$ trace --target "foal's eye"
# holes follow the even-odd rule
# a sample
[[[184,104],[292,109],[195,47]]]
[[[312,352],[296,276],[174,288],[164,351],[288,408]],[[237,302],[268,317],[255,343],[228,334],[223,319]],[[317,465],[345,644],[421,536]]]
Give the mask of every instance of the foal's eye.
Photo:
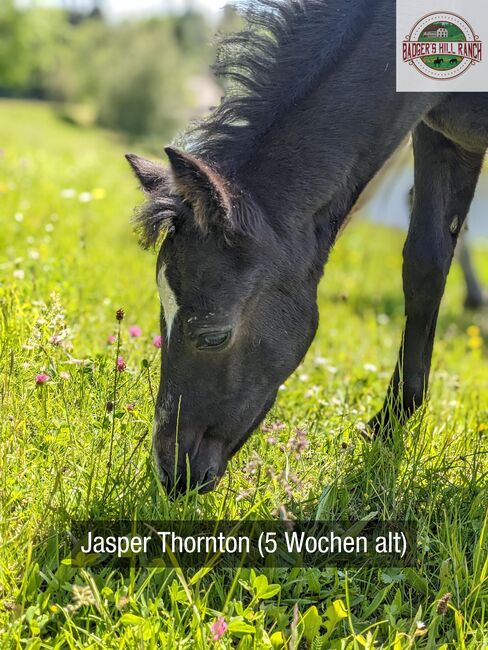
[[[196,344],[197,349],[210,349],[214,350],[219,349],[223,349],[227,345],[230,340],[231,336],[231,330],[224,331],[213,331],[202,333],[197,337]]]

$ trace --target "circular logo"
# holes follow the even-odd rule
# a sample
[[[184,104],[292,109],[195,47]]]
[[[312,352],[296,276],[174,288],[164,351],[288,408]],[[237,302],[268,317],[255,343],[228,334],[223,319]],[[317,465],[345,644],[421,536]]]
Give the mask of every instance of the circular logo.
[[[441,12],[427,15],[418,21],[403,42],[403,61],[415,67],[421,74],[432,79],[441,80],[447,80],[455,78],[466,72],[469,68],[482,60],[482,42],[469,23],[459,15],[448,12]]]

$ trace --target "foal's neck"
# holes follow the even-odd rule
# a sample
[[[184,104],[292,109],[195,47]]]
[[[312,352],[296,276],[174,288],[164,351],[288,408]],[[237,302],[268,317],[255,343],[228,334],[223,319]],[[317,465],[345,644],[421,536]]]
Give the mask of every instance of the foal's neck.
[[[313,90],[293,106],[267,133],[256,148],[256,154],[238,171],[242,181],[254,194],[271,221],[286,223],[316,217],[329,224],[328,240],[331,245],[344,220],[364,188],[417,122],[435,102],[435,95],[395,92],[395,17],[392,2],[389,8],[378,12],[375,21],[371,21],[355,45],[334,58],[340,62],[324,73]]]

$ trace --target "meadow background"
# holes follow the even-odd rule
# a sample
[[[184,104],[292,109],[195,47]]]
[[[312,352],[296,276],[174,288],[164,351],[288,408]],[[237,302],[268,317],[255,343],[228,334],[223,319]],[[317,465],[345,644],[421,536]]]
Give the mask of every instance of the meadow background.
[[[364,424],[380,405],[395,361],[403,322],[401,267],[402,231],[371,224],[357,215],[336,246],[319,289],[321,319],[318,334],[304,362],[284,386],[266,422],[232,462],[216,492],[200,496],[191,492],[171,503],[158,483],[151,465],[150,434],[159,369],[158,300],[154,279],[155,255],[140,249],[129,225],[132,209],[142,199],[122,154],[129,149],[155,157],[185,121],[202,110],[202,98],[220,94],[206,69],[213,52],[204,44],[218,25],[194,10],[123,23],[105,20],[100,4],[93,12],[38,8],[21,10],[8,0],[0,7],[0,316],[0,648],[301,648],[480,649],[488,647],[488,311],[472,313],[463,310],[464,289],[459,267],[453,266],[440,315],[429,403],[389,444],[364,442],[360,432]],[[56,533],[69,528],[70,519],[223,519],[287,517],[354,520],[375,515],[388,519],[412,519],[418,524],[419,546],[415,568],[284,569],[193,572],[165,569],[118,571],[113,567],[74,567]],[[474,246],[476,265],[488,283],[488,245],[481,240]],[[238,21],[229,10],[220,26],[225,30]],[[116,372],[116,357],[122,356],[126,369]],[[120,323],[114,315],[121,307],[126,315]]]

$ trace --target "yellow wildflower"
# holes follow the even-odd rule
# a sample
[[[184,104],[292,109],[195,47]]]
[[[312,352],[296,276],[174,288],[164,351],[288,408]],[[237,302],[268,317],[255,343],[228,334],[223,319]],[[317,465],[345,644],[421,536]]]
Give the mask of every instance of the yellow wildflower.
[[[92,198],[95,200],[100,200],[106,197],[106,193],[105,189],[101,188],[94,188],[91,193]]]
[[[474,336],[469,339],[468,344],[469,348],[473,350],[477,350],[480,349],[483,345],[483,339],[479,336]]]

